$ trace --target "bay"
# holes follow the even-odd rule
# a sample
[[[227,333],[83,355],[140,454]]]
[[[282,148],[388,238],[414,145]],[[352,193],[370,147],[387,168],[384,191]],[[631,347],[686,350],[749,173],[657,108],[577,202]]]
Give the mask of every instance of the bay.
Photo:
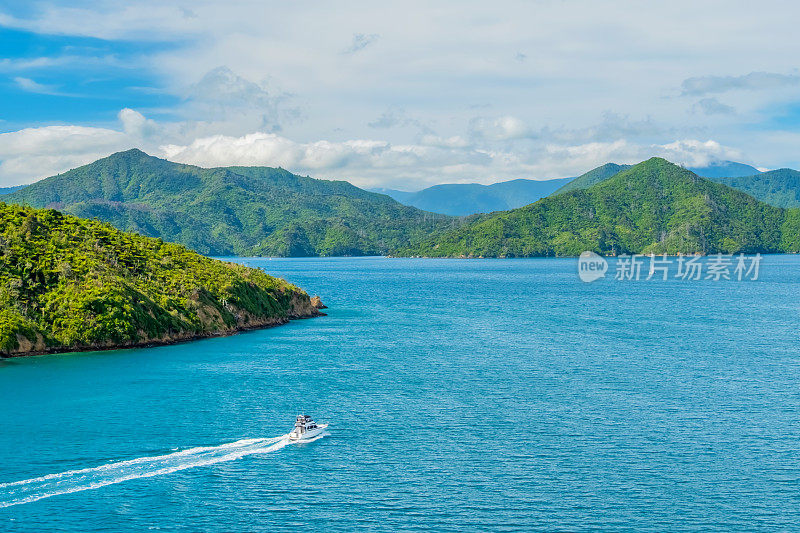
[[[163,347],[0,360],[0,529],[11,531],[144,531],[276,531],[300,528],[451,531],[587,530],[774,530],[800,527],[800,364],[797,357],[800,320],[800,257],[766,256],[757,281],[612,280],[584,283],[578,279],[575,259],[457,260],[362,258],[286,259],[239,258],[235,260],[280,276],[323,298],[329,316],[232,336]],[[330,424],[328,436],[308,444],[282,445],[279,440],[301,411]]]

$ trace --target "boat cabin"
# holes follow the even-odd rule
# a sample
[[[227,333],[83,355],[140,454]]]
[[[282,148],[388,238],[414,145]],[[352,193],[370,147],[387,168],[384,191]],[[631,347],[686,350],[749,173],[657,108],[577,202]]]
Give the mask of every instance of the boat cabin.
[[[300,434],[304,433],[309,430],[318,428],[316,424],[309,415],[298,415],[296,419],[295,428]]]

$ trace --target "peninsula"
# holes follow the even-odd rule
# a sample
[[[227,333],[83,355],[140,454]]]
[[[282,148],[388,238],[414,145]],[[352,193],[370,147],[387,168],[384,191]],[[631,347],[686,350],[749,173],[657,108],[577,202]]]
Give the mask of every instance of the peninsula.
[[[40,209],[0,203],[0,358],[56,352],[94,350],[164,344],[283,324],[292,319],[318,316],[321,303],[296,286],[258,270],[205,257],[181,245],[118,230],[103,222],[82,219],[50,209]]]

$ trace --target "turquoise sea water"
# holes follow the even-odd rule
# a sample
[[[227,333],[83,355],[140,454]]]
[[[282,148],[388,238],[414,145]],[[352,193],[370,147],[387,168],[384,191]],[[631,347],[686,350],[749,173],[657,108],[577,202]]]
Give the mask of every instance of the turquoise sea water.
[[[328,317],[293,322],[287,326],[169,347],[0,360],[0,531],[276,531],[302,528],[447,531],[588,530],[797,530],[800,524],[800,257],[768,256],[762,263],[759,282],[659,281],[581,283],[573,259],[514,260],[242,259],[321,295],[330,308]],[[330,423],[329,436],[308,444],[286,445],[281,439],[301,410]]]

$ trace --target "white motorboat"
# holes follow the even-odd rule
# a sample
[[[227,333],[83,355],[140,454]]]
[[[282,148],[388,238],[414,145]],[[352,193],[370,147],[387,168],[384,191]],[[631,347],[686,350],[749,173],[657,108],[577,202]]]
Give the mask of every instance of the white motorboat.
[[[328,426],[328,424],[316,424],[309,415],[298,415],[293,430],[288,434],[288,438],[293,441],[306,440],[321,435]]]

